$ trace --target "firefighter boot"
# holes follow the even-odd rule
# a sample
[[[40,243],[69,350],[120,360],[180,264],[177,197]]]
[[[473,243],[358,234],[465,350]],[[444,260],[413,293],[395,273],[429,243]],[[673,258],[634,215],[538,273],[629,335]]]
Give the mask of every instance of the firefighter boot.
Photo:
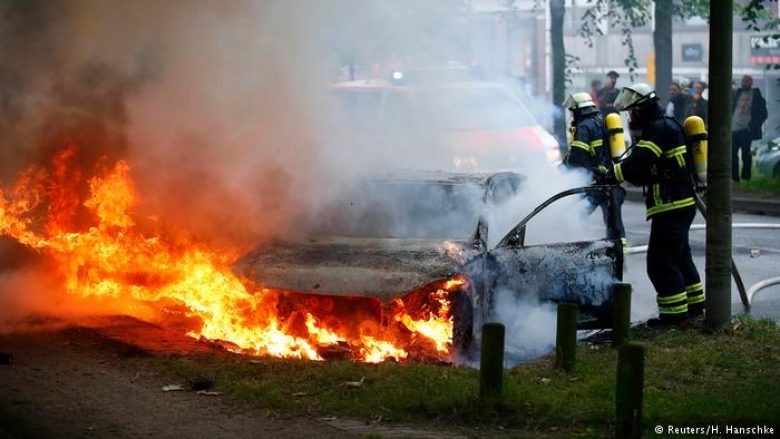
[[[705,303],[705,293],[701,282],[698,282],[691,285],[686,286],[686,291],[688,307],[688,316],[692,318],[697,318],[703,315]]]
[[[696,319],[702,317],[704,314],[704,303],[688,304],[688,317],[692,319]]]
[[[657,318],[650,319],[646,322],[646,326],[651,329],[665,329],[680,328],[684,326],[688,320],[687,314],[673,315],[666,315],[662,314]]]

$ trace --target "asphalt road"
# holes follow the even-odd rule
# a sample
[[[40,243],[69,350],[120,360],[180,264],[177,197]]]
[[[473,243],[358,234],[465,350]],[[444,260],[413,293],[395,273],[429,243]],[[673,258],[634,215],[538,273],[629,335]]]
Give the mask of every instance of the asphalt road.
[[[780,276],[780,230],[754,229],[742,229],[734,228],[732,238],[734,259],[744,281],[746,288],[764,279]],[[655,292],[646,274],[645,265],[646,252],[627,255],[624,281],[632,283],[634,292],[632,307],[632,320],[641,321],[656,315]],[[650,223],[645,221],[644,204],[628,201],[623,206],[623,215],[629,246],[646,245],[650,230]],[[763,290],[755,296],[751,314],[758,317],[768,317],[780,323],[780,285],[776,285]],[[695,262],[703,279],[705,278],[705,250],[706,234],[705,230],[692,230],[690,240]],[[733,224],[748,223],[763,223],[780,224],[780,218],[746,214],[733,214]],[[738,313],[743,311],[736,284],[732,283],[732,313]],[[698,214],[693,224],[704,224],[703,218]]]

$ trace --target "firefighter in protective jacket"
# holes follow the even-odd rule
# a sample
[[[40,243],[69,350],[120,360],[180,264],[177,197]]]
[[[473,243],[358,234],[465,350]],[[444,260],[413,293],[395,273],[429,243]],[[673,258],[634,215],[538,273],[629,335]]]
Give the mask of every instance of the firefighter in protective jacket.
[[[608,145],[608,137],[603,118],[592,99],[591,94],[584,92],[578,92],[569,96],[562,105],[572,112],[572,139],[570,151],[566,159],[567,166],[574,168],[583,168],[590,172],[595,183],[604,184],[604,177],[609,173],[612,163]],[[620,239],[624,246],[626,243],[624,229],[620,212],[626,191],[618,187],[614,194],[607,192],[590,193],[587,197],[589,204],[589,215],[597,206],[601,208],[609,239]],[[610,203],[615,203],[614,217],[610,216]]]
[[[689,242],[689,230],[695,215],[694,189],[691,182],[684,131],[677,121],[665,116],[654,91],[648,84],[639,83],[623,88],[616,100],[616,108],[620,111],[629,111],[629,127],[639,133],[638,139],[629,156],[613,168],[614,179],[619,182],[625,181],[645,187],[646,207],[646,218],[652,222],[647,254],[647,273],[656,290],[659,318],[648,321],[649,326],[665,326],[680,323],[690,316],[697,316],[703,314],[705,297],[699,273],[693,262]]]

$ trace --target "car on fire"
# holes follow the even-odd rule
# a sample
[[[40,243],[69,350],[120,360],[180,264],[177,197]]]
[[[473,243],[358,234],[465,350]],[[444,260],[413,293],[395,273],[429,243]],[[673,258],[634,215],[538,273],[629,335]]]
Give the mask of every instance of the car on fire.
[[[623,251],[620,241],[604,238],[584,241],[533,245],[526,244],[526,228],[538,214],[560,199],[596,191],[614,191],[614,186],[595,186],[572,189],[551,197],[525,216],[495,245],[488,245],[489,225],[482,214],[486,206],[508,204],[522,188],[524,178],[517,173],[506,172],[495,174],[455,174],[437,173],[375,180],[367,183],[352,198],[348,196],[327,214],[318,215],[317,225],[306,234],[262,244],[235,262],[234,270],[267,288],[284,290],[319,304],[323,297],[344,299],[339,306],[349,307],[351,298],[370,297],[380,310],[382,304],[401,300],[422,306],[421,292],[439,288],[448,281],[465,279],[450,295],[454,349],[467,354],[475,344],[482,323],[495,320],[497,291],[510,291],[516,298],[533,298],[542,302],[564,302],[578,304],[580,328],[611,327],[612,288],[615,281],[622,279]]]

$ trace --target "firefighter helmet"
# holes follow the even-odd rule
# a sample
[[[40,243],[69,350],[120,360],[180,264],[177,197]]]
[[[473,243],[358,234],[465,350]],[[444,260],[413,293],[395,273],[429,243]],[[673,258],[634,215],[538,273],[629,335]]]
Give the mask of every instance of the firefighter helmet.
[[[577,92],[570,95],[561,105],[569,110],[574,111],[596,106],[590,94],[586,92]]]
[[[619,111],[624,111],[636,108],[654,100],[657,99],[656,94],[652,87],[644,83],[637,83],[624,87],[615,99],[615,108]]]

